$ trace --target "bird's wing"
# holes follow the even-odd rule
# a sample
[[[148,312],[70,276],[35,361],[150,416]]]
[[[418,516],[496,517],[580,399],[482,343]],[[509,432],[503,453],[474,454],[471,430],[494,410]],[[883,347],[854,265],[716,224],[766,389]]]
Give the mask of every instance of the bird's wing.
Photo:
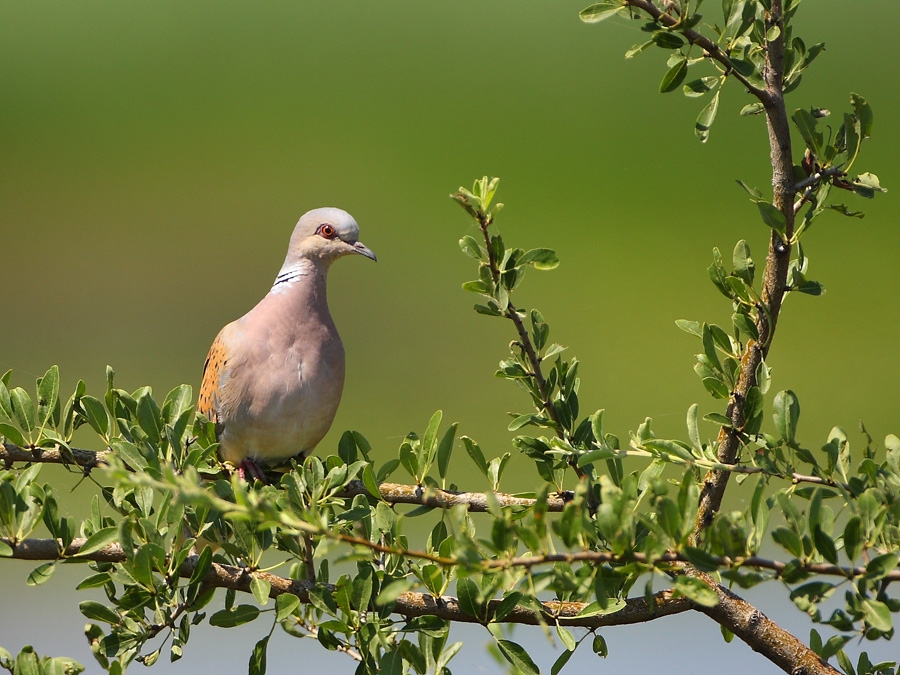
[[[219,423],[219,391],[226,368],[228,359],[227,350],[222,330],[217,336],[211,346],[204,366],[198,402],[197,411],[212,421]]]

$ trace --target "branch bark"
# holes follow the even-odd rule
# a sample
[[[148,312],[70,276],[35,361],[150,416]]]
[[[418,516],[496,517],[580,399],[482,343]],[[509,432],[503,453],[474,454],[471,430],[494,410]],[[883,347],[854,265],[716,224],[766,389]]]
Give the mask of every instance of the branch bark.
[[[676,597],[671,590],[663,590],[651,596],[626,599],[624,608],[612,614],[578,617],[579,613],[587,607],[586,603],[551,601],[541,602],[543,611],[538,613],[523,607],[517,607],[503,619],[504,623],[537,625],[558,620],[565,625],[592,629],[645,622],[697,608],[693,602],[684,597]],[[295,581],[266,572],[215,563],[202,581],[206,586],[251,593],[251,581],[255,576],[270,583],[270,597],[274,598],[284,593],[294,594],[304,603],[310,602],[309,591],[313,584],[305,580]],[[125,551],[116,543],[83,556],[78,555],[86,539],[75,539],[64,551],[60,551],[61,543],[53,539],[30,539],[15,543],[5,538],[0,540],[14,549],[11,558],[36,561],[60,560],[76,556],[81,560],[111,563],[126,561]],[[426,593],[407,592],[400,595],[393,609],[395,613],[411,618],[430,614],[454,622],[481,623],[485,621],[463,612],[456,598],[448,596],[437,597]],[[199,556],[193,555],[187,558],[178,571],[180,578],[191,578]],[[495,600],[488,604],[489,617],[501,601]]]
[[[790,240],[794,230],[794,210],[793,205],[796,188],[793,176],[793,165],[789,121],[787,116],[782,85],[784,70],[784,30],[781,0],[772,0],[770,11],[766,18],[766,29],[778,28],[778,36],[766,45],[766,63],[762,75],[766,83],[765,96],[760,98],[765,107],[772,171],[773,199],[772,204],[783,214],[786,224],[784,236],[773,230],[770,239],[761,294],[761,305],[756,323],[759,341],[749,340],[742,358],[739,378],[726,411],[733,426],[721,428],[717,440],[719,461],[726,465],[736,462],[742,446],[740,432],[745,422],[745,404],[748,393],[757,383],[756,372],[770,348],[786,290],[786,280],[791,254]],[[698,540],[719,509],[731,474],[724,471],[710,471],[706,475],[701,493],[696,527],[692,537],[693,543]]]
[[[470,512],[488,512],[488,493],[451,491],[432,487],[390,483],[379,483],[380,498],[389,503],[429,506],[436,508],[448,509],[464,504]],[[11,443],[3,443],[0,447],[0,462],[8,467],[16,462],[65,464],[74,464],[88,471],[107,465],[106,459],[112,451],[94,451],[79,449],[66,450],[61,447],[26,449]],[[492,494],[501,507],[530,507],[535,505],[536,499],[501,493]],[[546,509],[550,512],[561,512],[573,497],[571,490],[548,496]],[[358,495],[377,496],[370,493],[361,481],[353,480],[336,496],[343,498],[351,498]]]
[[[715,607],[698,607],[697,609],[731,631],[749,646],[787,673],[794,675],[840,675],[839,671],[823,660],[792,634],[776,624],[750,604],[723,586],[716,584],[712,578],[702,572],[692,571],[691,576],[700,578],[716,590],[720,602]]]
[[[538,613],[523,607],[517,607],[503,619],[504,623],[532,625],[558,621],[565,625],[592,629],[645,622],[691,610],[701,611],[733,632],[751,647],[787,672],[811,675],[838,675],[838,671],[823,661],[791,634],[778,626],[749,603],[717,583],[706,574],[687,567],[686,573],[701,579],[717,592],[719,603],[711,608],[700,606],[668,589],[647,597],[627,598],[625,608],[611,614],[582,617],[578,616],[586,607],[585,603],[550,601],[542,602],[542,612]],[[208,586],[250,593],[253,576],[269,581],[271,598],[288,592],[308,604],[311,583],[305,580],[293,581],[270,573],[214,563],[202,582]],[[439,597],[424,593],[406,592],[398,596],[393,612],[409,618],[431,615],[453,622],[480,623],[485,621],[463,612],[457,599],[450,596]],[[0,539],[13,549],[12,558],[28,560],[54,560],[77,556],[86,539],[74,540],[63,552],[59,541],[51,539],[29,539],[15,544],[7,539]],[[85,560],[112,563],[123,562],[126,558],[124,550],[116,543],[78,558]],[[191,578],[196,567],[198,555],[188,556],[177,572],[183,578]],[[487,616],[491,616],[501,601],[493,600],[487,604]]]

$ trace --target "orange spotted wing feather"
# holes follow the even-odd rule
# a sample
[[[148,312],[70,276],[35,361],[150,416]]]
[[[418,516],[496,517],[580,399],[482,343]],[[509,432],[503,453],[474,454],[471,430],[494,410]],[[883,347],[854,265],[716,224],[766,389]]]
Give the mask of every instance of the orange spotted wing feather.
[[[220,382],[227,364],[227,352],[221,331],[211,346],[204,367],[198,402],[197,410],[211,421],[218,422],[219,390]]]

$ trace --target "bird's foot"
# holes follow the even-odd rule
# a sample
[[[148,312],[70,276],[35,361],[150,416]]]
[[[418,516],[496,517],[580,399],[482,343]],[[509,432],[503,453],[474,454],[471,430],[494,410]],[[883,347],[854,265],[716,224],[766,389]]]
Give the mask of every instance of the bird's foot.
[[[267,481],[265,473],[258,463],[252,457],[248,457],[243,459],[237,469],[238,474],[241,479],[250,481],[257,479],[264,483]]]

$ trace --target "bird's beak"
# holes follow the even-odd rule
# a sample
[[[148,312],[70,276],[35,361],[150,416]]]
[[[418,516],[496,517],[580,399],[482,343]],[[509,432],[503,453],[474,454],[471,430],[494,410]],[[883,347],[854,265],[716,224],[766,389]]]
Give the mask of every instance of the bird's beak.
[[[377,260],[375,253],[361,242],[357,241],[352,244],[354,249],[357,253],[361,254],[374,261],[378,261]]]

